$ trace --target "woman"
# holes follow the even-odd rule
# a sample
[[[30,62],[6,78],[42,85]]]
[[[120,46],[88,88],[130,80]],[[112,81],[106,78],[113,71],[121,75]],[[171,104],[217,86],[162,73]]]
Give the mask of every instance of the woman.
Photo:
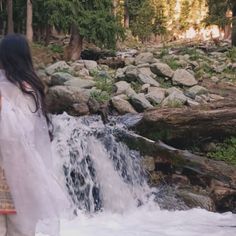
[[[34,70],[29,47],[25,38],[20,35],[8,35],[0,42],[0,63],[2,70],[0,70],[1,107],[0,116],[0,185],[4,191],[0,192],[0,205],[4,209],[0,209],[0,236],[32,236],[36,234],[36,229],[44,233],[55,236],[59,230],[58,220],[60,216],[69,206],[67,199],[59,185],[56,181],[51,172],[52,168],[50,145],[46,115],[44,87]]]

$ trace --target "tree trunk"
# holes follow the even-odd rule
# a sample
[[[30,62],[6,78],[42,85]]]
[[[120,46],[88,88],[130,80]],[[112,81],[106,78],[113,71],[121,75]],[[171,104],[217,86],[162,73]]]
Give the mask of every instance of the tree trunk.
[[[227,137],[231,136],[236,135],[236,106],[232,107],[226,107],[215,109],[209,110],[211,109],[205,110],[180,108],[172,109],[157,109],[146,112],[143,117],[141,121],[137,124],[135,128],[140,134],[152,139],[157,140],[162,140],[172,145],[183,148],[194,145],[203,143],[207,140],[220,140]]]
[[[128,5],[127,1],[125,1],[124,8],[124,27],[128,29],[129,27],[130,20],[129,17],[130,19]]]
[[[13,13],[13,0],[7,0],[7,16],[8,14],[7,19],[8,17],[7,32],[9,34],[14,33],[14,28]]]
[[[233,7],[232,11],[233,15],[232,28],[232,46],[236,46],[236,3],[233,3]]]
[[[65,56],[66,58],[73,61],[78,60],[79,60],[81,55],[83,43],[83,38],[80,34],[78,28],[74,25],[73,24],[71,31],[71,36],[69,45],[66,49]]]
[[[33,41],[33,29],[32,25],[33,17],[33,9],[32,0],[27,0],[27,17],[26,32],[26,36],[29,42],[32,43]]]

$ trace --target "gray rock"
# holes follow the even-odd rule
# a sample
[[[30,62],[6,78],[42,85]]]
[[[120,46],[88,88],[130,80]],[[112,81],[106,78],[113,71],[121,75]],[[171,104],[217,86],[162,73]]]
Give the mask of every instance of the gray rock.
[[[166,97],[162,103],[162,106],[165,107],[173,107],[171,108],[180,107],[187,103],[187,97],[185,95],[178,92],[174,92],[172,93],[167,97]]]
[[[82,63],[83,63],[88,70],[91,71],[98,70],[98,65],[96,61],[90,60],[80,60],[77,62]]]
[[[51,65],[46,68],[46,73],[49,75],[51,75],[57,72],[68,72],[66,71],[70,72],[73,71],[72,67],[71,67],[64,61],[59,61]]]
[[[90,75],[89,70],[85,68],[82,68],[79,72],[78,70],[78,75],[83,77],[88,76]]]
[[[191,99],[188,99],[187,101],[187,105],[191,107],[195,107],[201,105],[199,103]]]
[[[224,100],[224,97],[221,96],[216,94],[209,94],[210,99],[213,101],[217,101]]]
[[[72,79],[74,80],[70,80],[64,83],[64,85],[73,87],[80,88],[89,89],[95,86],[96,83],[92,80],[88,80],[76,78]]]
[[[77,88],[65,86],[55,86],[50,88],[47,94],[46,99],[46,103],[49,108],[49,112],[54,113],[61,113],[65,111],[69,111],[74,110],[73,105],[76,104],[87,103],[89,99],[89,95],[83,90]]]
[[[116,71],[116,75],[115,76],[116,80],[124,80],[125,79],[125,75],[126,67],[124,68],[120,68]]]
[[[152,64],[150,68],[151,68],[151,71],[155,74],[159,76],[171,78],[172,77],[174,73],[172,69],[166,64],[162,63],[155,63],[153,64]]]
[[[148,75],[140,73],[137,78],[138,82],[142,84],[149,84],[153,86],[159,87],[160,85],[158,82]]]
[[[147,109],[153,108],[153,107],[147,99],[146,99],[144,94],[143,93],[132,95],[130,99],[131,103],[135,109],[136,111],[141,112],[145,111]]]
[[[112,100],[111,100],[114,107],[119,113],[119,114],[123,115],[129,113],[133,113],[133,114],[137,113],[130,103],[121,96],[115,96],[117,97],[113,97]]]
[[[196,85],[198,83],[195,78],[191,73],[184,69],[180,69],[176,70],[173,76],[172,80],[174,84],[187,86],[190,87]]]
[[[138,70],[136,66],[135,66],[129,65],[131,66],[127,66],[125,72],[125,79],[130,82],[135,81],[136,81],[136,80],[138,76]]]
[[[85,67],[84,63],[75,62],[71,64],[72,69],[76,72],[77,72],[85,68]]]
[[[162,93],[163,91],[166,95],[166,89],[158,87],[149,87],[148,89],[148,93],[152,93],[153,92],[158,93]]]
[[[161,103],[165,98],[165,91],[160,90],[158,91],[159,92],[155,91],[149,93],[145,96],[146,98],[151,104],[155,106],[156,105],[162,104]]]
[[[197,85],[196,85],[192,87],[188,90],[186,95],[194,99],[197,95],[199,95],[208,94],[208,90],[204,87]]]
[[[116,95],[124,94],[128,96],[131,96],[137,93],[132,89],[130,84],[125,81],[120,81],[116,83],[115,82],[114,88],[115,86],[115,91]]]
[[[138,55],[135,59],[135,64],[138,65],[148,63],[153,63],[154,57],[154,55],[150,52],[145,52],[147,53],[142,53]]]
[[[173,93],[178,93],[183,94],[183,92],[179,89],[175,87],[170,87],[172,88],[168,88],[166,91],[166,94],[167,96]]]
[[[211,79],[214,83],[218,83],[220,80],[218,77],[214,76],[212,76]]]
[[[84,115],[89,115],[89,108],[86,102],[85,104],[84,102],[82,103],[77,103],[73,104],[74,112],[75,110],[76,114],[83,116]]]
[[[146,84],[142,85],[141,91],[144,93],[147,93],[148,89],[151,87],[150,84]]]
[[[125,64],[126,66],[130,65],[134,65],[135,63],[135,58],[131,57],[127,57],[129,58],[125,58],[124,62],[125,60]]]
[[[51,77],[51,85],[53,86],[60,85],[64,85],[64,83],[70,80],[73,80],[75,77],[68,73],[61,72],[58,72],[54,73]]]
[[[138,69],[140,73],[147,75],[150,77],[154,79],[155,77],[156,79],[156,75],[153,73],[152,72],[150,68],[150,65],[148,64],[144,64],[139,66],[138,65]]]

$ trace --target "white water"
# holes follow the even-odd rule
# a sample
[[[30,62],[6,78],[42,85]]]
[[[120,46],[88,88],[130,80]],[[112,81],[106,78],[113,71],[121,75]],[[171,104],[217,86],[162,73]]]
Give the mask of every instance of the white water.
[[[65,114],[60,116],[54,117],[55,131],[55,140],[53,144],[54,152],[58,160],[57,167],[62,169],[63,165],[67,180],[67,186],[75,205],[75,209],[77,213],[77,217],[71,221],[62,221],[61,236],[174,236],[232,236],[236,235],[236,216],[230,213],[224,214],[216,214],[200,209],[196,209],[185,211],[172,211],[160,210],[157,204],[146,197],[150,195],[152,190],[148,188],[146,183],[142,177],[142,171],[138,165],[140,157],[138,153],[130,151],[125,145],[116,142],[112,134],[112,128],[107,128],[97,119],[90,121],[79,119],[71,118]],[[136,207],[140,202],[144,204],[140,207]],[[63,180],[62,170],[60,177]],[[94,213],[96,209],[101,211]],[[71,173],[76,177],[71,177]],[[78,177],[79,181],[75,182]]]

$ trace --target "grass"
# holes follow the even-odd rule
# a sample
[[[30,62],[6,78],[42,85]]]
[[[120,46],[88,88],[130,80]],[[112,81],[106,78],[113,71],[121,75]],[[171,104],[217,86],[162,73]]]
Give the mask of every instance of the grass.
[[[64,52],[63,46],[56,44],[52,44],[47,47],[54,53],[59,53],[60,54]]]
[[[107,102],[111,99],[111,95],[104,91],[98,91],[94,90],[96,91],[91,92],[90,97],[91,95],[91,99],[92,98],[98,102],[102,104],[102,103],[106,103]]]
[[[167,89],[173,87],[171,80],[166,80],[163,78],[158,78],[158,80],[156,80],[160,83],[160,87],[162,88],[166,88]]]
[[[236,137],[231,137],[223,142],[216,145],[216,150],[209,152],[207,155],[209,158],[220,161],[223,161],[227,163],[232,165],[236,165]]]
[[[169,65],[172,70],[176,70],[180,68],[182,68],[182,67],[179,63],[177,59],[171,58],[166,61],[165,62]]]
[[[181,108],[185,105],[181,102],[176,100],[177,101],[169,101],[166,106],[170,108]]]
[[[227,55],[227,56],[231,61],[232,62],[236,62],[236,47],[231,48],[229,51],[228,51],[226,55]]]

